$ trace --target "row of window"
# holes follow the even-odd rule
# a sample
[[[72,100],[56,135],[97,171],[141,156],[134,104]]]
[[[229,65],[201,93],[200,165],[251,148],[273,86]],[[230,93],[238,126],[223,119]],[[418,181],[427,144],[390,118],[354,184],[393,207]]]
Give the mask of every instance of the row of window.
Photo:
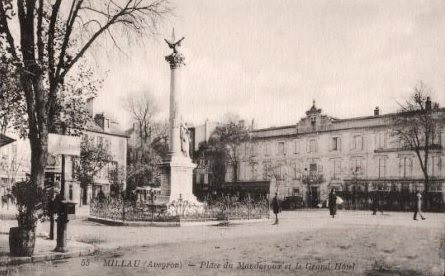
[[[89,136],[88,134],[84,134],[83,137],[83,141],[87,141],[93,144],[97,147],[103,147],[108,150],[112,149],[111,148],[111,140],[105,137],[101,136]]]
[[[276,142],[276,155],[286,155],[288,152],[288,146],[292,147],[291,152],[294,154],[302,153],[303,140],[299,139],[295,139],[291,142],[281,141]],[[361,133],[356,135],[352,135],[349,147],[350,151],[362,151],[366,149],[365,138]],[[382,132],[375,134],[375,149],[383,149],[388,148],[388,137],[390,135],[386,132]],[[342,137],[339,136],[330,137],[329,146],[329,151],[342,151]],[[306,153],[315,153],[319,152],[318,139],[316,138],[309,138],[306,142]],[[244,152],[245,156],[257,156],[258,144],[249,144],[244,144]],[[271,142],[266,142],[264,145],[264,155],[269,156],[274,155],[272,151],[272,146],[275,144]],[[441,145],[441,133],[438,133],[433,140],[432,143]],[[404,147],[399,140],[397,147]]]
[[[323,174],[323,167],[319,161],[314,160],[309,163],[309,167],[303,169],[301,162],[293,162],[290,166],[278,164],[274,164],[271,162],[264,162],[261,167],[256,163],[252,163],[244,167],[242,171],[238,173],[241,179],[245,179],[258,180],[260,174],[263,180],[269,180],[273,178],[280,180],[284,179],[287,176],[293,179],[301,179],[303,175],[318,175]],[[403,156],[399,158],[399,177],[405,178],[409,178],[413,176],[413,165],[415,158],[410,156]],[[350,173],[346,173],[352,177],[364,175],[365,171],[365,159],[361,157],[357,157],[349,160],[349,167]],[[395,175],[388,172],[388,157],[384,156],[376,157],[375,163],[376,169],[376,176],[379,178],[383,178]],[[345,171],[348,171],[343,166],[345,161],[340,159],[334,159],[330,161],[331,175],[332,179],[338,179],[345,175]],[[442,165],[441,156],[431,156],[428,168],[428,172],[430,176],[440,176]],[[227,179],[230,180],[233,173],[229,167]],[[259,168],[262,168],[261,174],[256,173]]]

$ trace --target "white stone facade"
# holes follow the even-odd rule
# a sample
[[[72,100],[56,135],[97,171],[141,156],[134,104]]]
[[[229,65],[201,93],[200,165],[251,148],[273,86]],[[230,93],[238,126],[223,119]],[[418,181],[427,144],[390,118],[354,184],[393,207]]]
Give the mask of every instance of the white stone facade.
[[[307,201],[321,202],[327,198],[328,191],[332,188],[341,190],[348,189],[348,185],[360,183],[357,189],[388,189],[399,190],[406,189],[413,190],[417,189],[422,190],[423,175],[417,158],[412,151],[402,150],[396,138],[392,135],[390,127],[390,115],[379,115],[347,119],[336,119],[322,114],[320,109],[316,109],[315,104],[306,114],[307,116],[295,125],[254,130],[252,142],[242,145],[240,155],[242,161],[239,168],[239,181],[271,180],[271,193],[277,191],[280,197],[291,195],[301,195]],[[445,171],[443,167],[444,153],[443,149],[445,138],[441,130],[434,139],[434,144],[439,145],[438,149],[431,152],[429,164],[429,172],[433,180],[429,191],[445,191]]]

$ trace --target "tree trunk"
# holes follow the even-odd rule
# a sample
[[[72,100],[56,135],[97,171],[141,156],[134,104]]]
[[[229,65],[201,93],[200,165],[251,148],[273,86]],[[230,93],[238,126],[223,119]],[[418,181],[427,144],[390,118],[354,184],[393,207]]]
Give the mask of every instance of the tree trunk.
[[[45,174],[45,170],[47,162],[48,137],[48,133],[41,133],[40,137],[30,137],[31,153],[31,181],[39,186],[44,187]]]
[[[83,185],[82,192],[82,203],[83,205],[87,205],[88,203],[88,189],[89,185]]]
[[[47,162],[48,150],[48,124],[46,112],[46,105],[45,96],[46,92],[42,84],[43,82],[43,75],[39,74],[33,78],[27,74],[23,74],[21,77],[21,83],[27,97],[27,111],[28,117],[29,137],[31,152],[31,178],[32,182],[41,187],[44,187],[45,174],[45,170]]]
[[[428,172],[426,172],[424,180],[424,188],[423,205],[424,205],[426,210],[429,210],[431,206],[430,207],[429,192],[429,177]]]
[[[233,162],[232,168],[233,170],[233,175],[232,180],[233,182],[237,182],[238,180],[238,162]]]

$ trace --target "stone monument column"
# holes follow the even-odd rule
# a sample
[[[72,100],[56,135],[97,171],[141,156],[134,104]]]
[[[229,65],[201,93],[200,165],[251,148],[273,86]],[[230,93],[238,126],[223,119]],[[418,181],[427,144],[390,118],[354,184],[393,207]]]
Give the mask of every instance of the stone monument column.
[[[190,136],[189,138],[188,130],[182,120],[182,94],[181,71],[185,65],[184,61],[185,59],[178,49],[184,37],[177,41],[175,39],[173,30],[172,41],[165,40],[173,52],[165,58],[169,65],[171,70],[170,91],[170,97],[169,132],[170,136],[169,143],[169,154],[168,159],[161,164],[161,200],[168,205],[179,200],[199,204],[192,191],[193,183],[193,170],[196,166],[191,160],[189,154]]]
[[[181,72],[184,65],[184,58],[182,54],[177,52],[165,57],[168,63],[169,63],[171,71],[170,90],[170,108],[169,113],[170,135],[169,151],[172,156],[177,156],[181,154],[181,149],[180,130],[182,119],[182,112],[180,103],[180,99],[182,99],[182,79]]]

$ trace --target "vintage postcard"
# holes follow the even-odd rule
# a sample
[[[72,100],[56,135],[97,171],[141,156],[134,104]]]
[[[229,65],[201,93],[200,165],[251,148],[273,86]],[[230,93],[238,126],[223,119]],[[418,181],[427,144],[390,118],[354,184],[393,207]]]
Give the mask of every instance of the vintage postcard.
[[[445,1],[319,0],[0,0],[0,275],[431,275],[445,276],[445,56]]]

